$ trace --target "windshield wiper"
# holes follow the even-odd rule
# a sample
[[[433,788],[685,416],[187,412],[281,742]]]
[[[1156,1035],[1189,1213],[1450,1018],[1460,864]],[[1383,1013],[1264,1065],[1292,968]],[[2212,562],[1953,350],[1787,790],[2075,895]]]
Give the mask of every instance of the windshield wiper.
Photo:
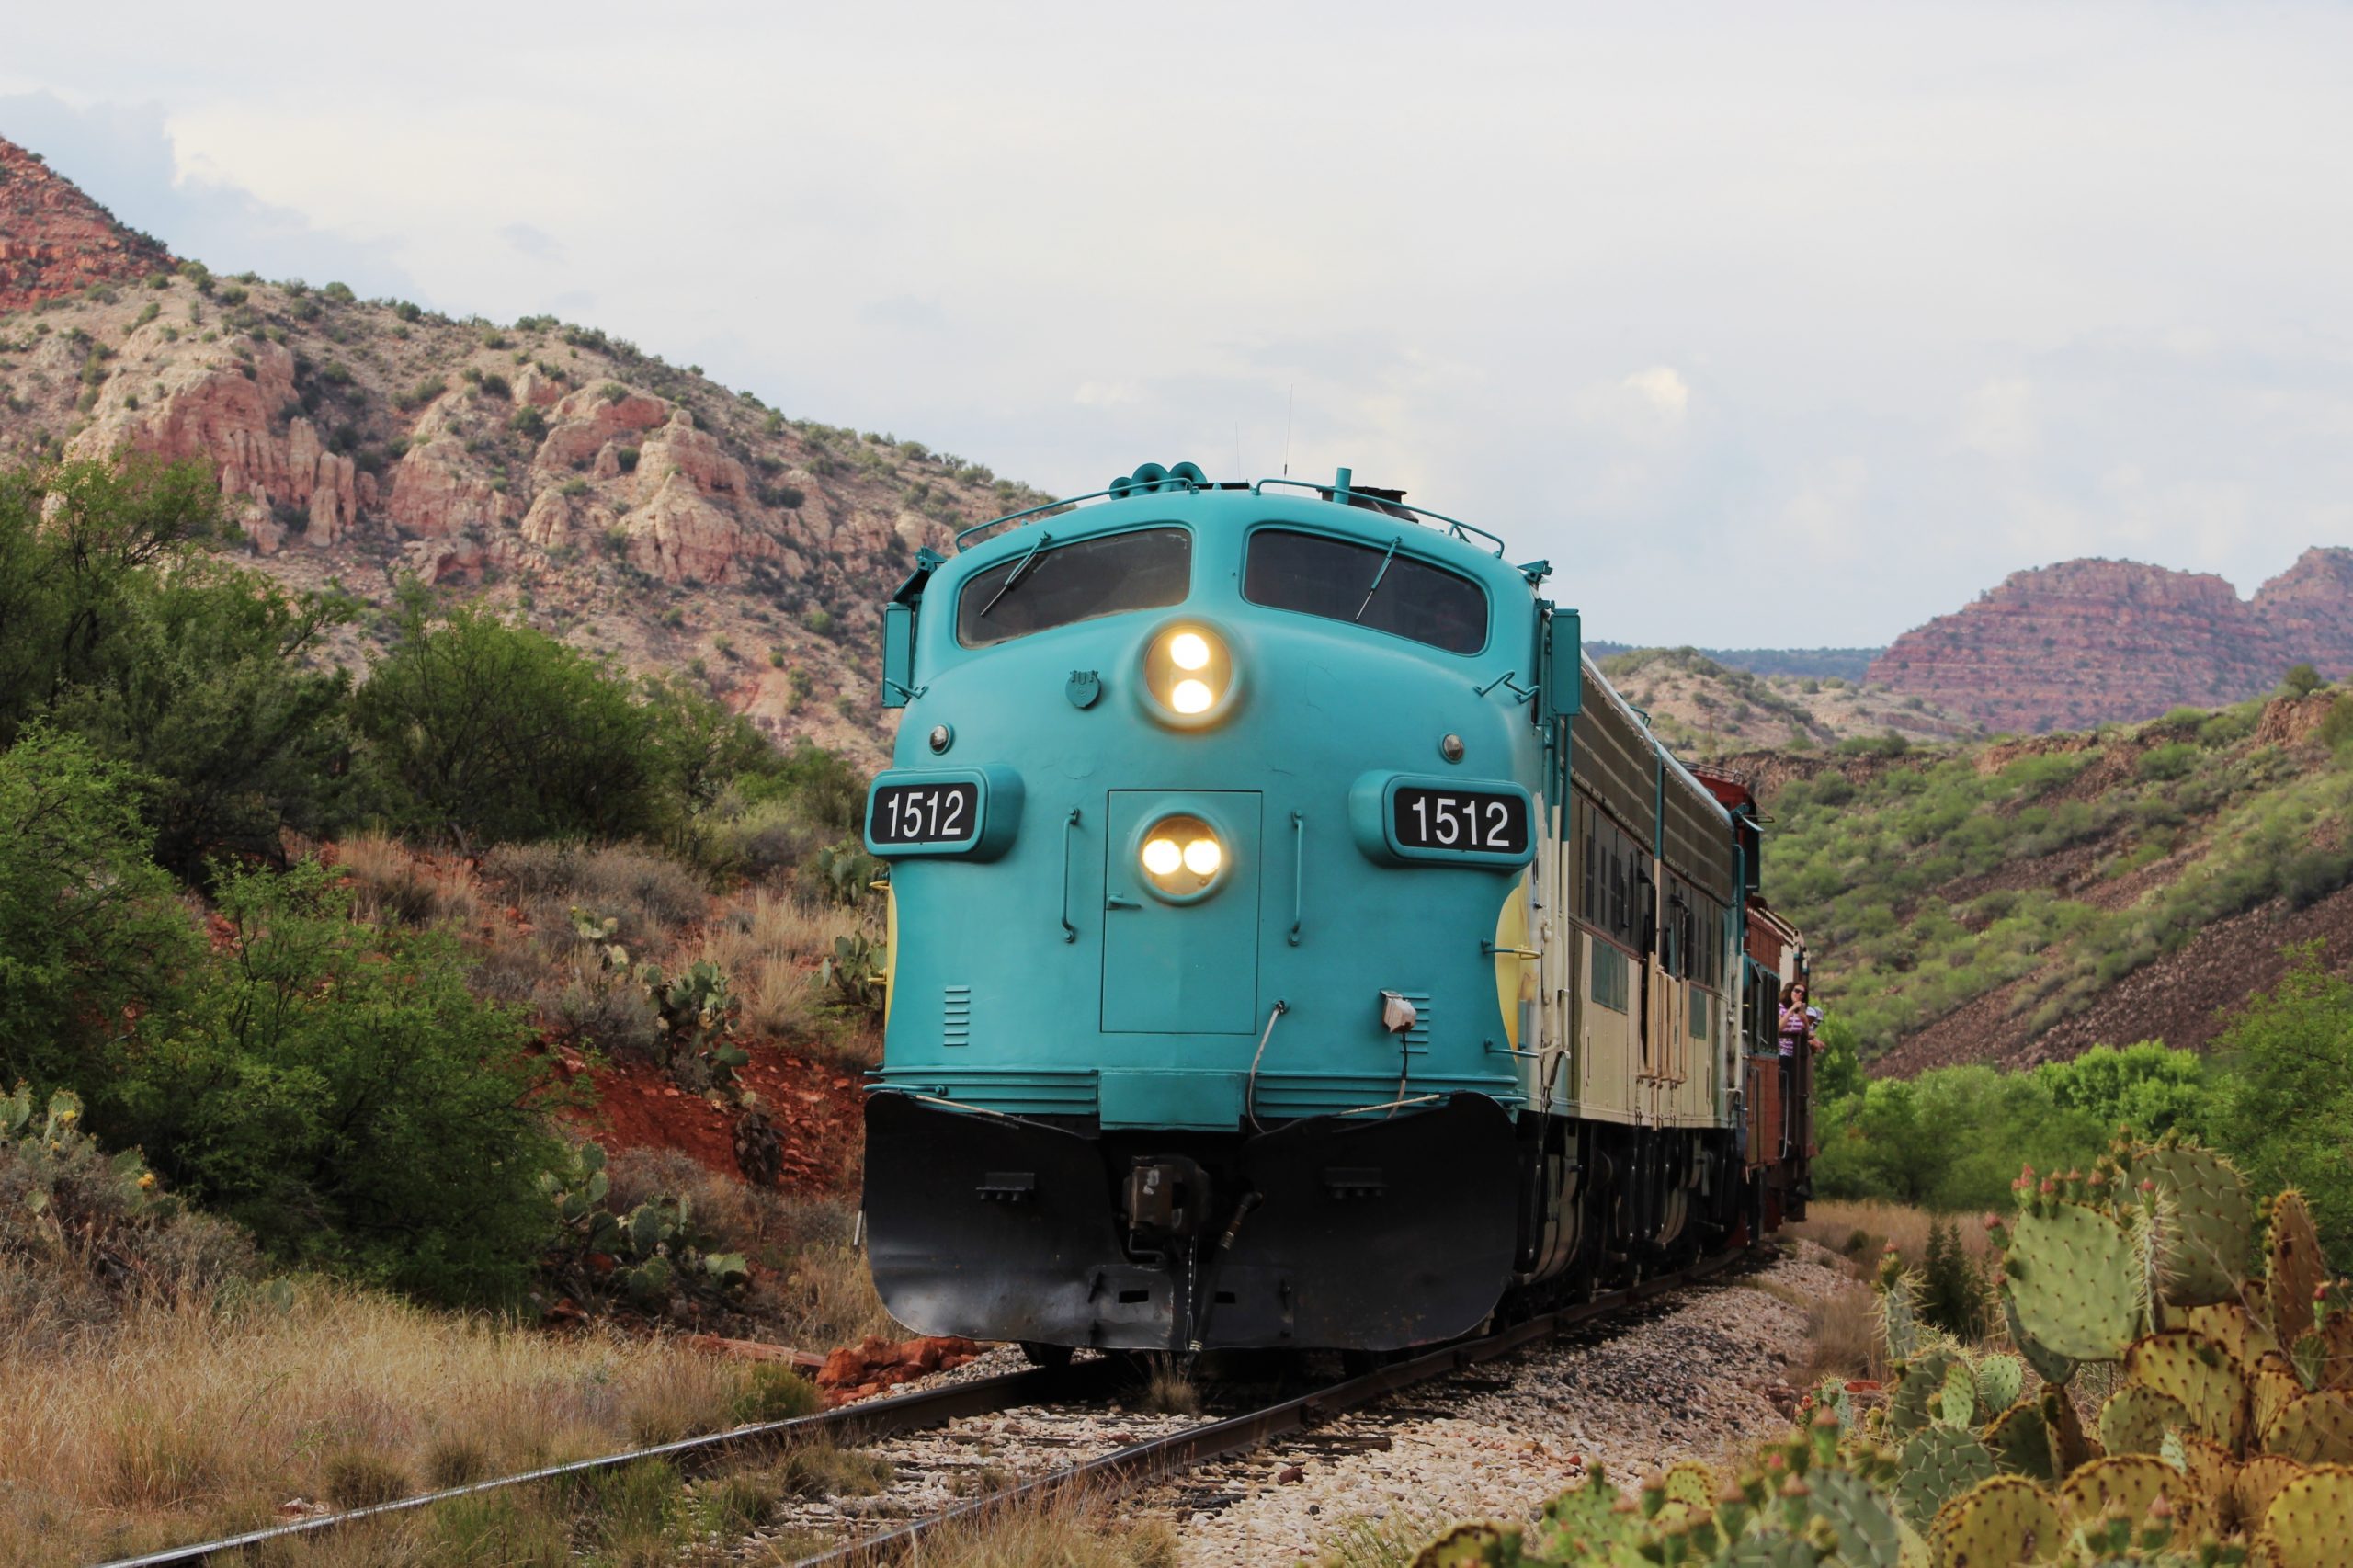
[[[1032,546],[1007,575],[995,593],[981,609],[979,619],[984,619],[1007,594],[1027,575],[1044,547],[1051,541],[1052,535],[1045,532]]]
[[[1385,577],[1402,542],[1402,537],[1392,540],[1358,610],[1351,618],[1352,623],[1359,622]]]

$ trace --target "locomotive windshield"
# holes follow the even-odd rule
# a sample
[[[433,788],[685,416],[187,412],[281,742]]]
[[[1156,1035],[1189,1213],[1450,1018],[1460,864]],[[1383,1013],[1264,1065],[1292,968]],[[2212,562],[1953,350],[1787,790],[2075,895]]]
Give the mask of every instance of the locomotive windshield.
[[[957,639],[963,648],[985,647],[1046,630],[1108,615],[1179,605],[1188,595],[1191,535],[1183,528],[1161,528],[1101,536],[1054,546],[1048,534],[1028,551],[969,578],[958,596]]]
[[[1400,552],[1396,540],[1382,548],[1312,533],[1266,528],[1250,537],[1243,596],[1255,604],[1359,624],[1456,653],[1476,653],[1487,642],[1487,602],[1483,587],[1472,580]]]

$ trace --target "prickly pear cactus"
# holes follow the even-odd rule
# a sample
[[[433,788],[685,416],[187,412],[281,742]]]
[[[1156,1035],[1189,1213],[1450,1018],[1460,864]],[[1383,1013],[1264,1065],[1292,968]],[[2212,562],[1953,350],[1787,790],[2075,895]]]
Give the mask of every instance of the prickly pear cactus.
[[[2285,1456],[2309,1465],[2353,1463],[2353,1398],[2342,1390],[2328,1389],[2296,1397],[2280,1407],[2262,1430],[2262,1447],[2268,1452]]]
[[[2283,1484],[2269,1504],[2255,1540],[2260,1560],[2278,1568],[2342,1568],[2353,1545],[2353,1468],[2328,1464]]]
[[[2304,1465],[2280,1455],[2257,1455],[2229,1468],[2223,1479],[2222,1501],[2223,1520],[2230,1528],[2251,1532],[2260,1528],[2272,1501],[2287,1484],[2307,1473]]]
[[[2280,1346],[2290,1346],[2316,1327],[2316,1302],[2323,1295],[2327,1274],[2313,1223],[2302,1195],[2291,1188],[2278,1195],[2269,1205],[2267,1242],[2267,1301],[2270,1308],[2272,1332]]]
[[[2179,1402],[2188,1412],[2193,1428],[2234,1453],[2244,1449],[2249,1417],[2246,1379],[2214,1342],[2183,1330],[2151,1335],[2131,1346],[2124,1361],[2127,1383],[2155,1390]]]
[[[2037,1340],[2028,1333],[2018,1318],[2015,1302],[2006,1290],[2001,1292],[2005,1322],[2010,1341],[2029,1365],[2047,1384],[2064,1385],[2071,1381],[2078,1366],[2075,1358],[2062,1355]]]
[[[2055,1480],[2062,1472],[2056,1464],[2040,1398],[2021,1399],[1987,1426],[1981,1436],[2001,1471],[2045,1481]]]
[[[2044,1200],[2019,1216],[2009,1233],[2004,1258],[2006,1290],[2023,1331],[2040,1346],[2077,1360],[2119,1359],[2145,1325],[2145,1278],[2135,1239],[2108,1213],[2068,1200]]]
[[[1949,1428],[1967,1430],[1975,1426],[1978,1407],[1977,1386],[1974,1370],[1966,1360],[1957,1358],[1947,1372],[1943,1387],[1931,1401],[1934,1420]]]
[[[1998,1472],[1995,1454],[1973,1435],[1936,1425],[1913,1437],[1903,1448],[1894,1497],[1904,1517],[1924,1529],[1947,1500]]]
[[[1999,1412],[2017,1403],[2024,1390],[2025,1365],[2018,1356],[1997,1352],[1980,1358],[1973,1369],[1976,1407],[1980,1413]]]
[[[2004,1475],[1988,1479],[1949,1501],[1936,1515],[1928,1536],[1937,1568],[1994,1568],[2036,1562],[2052,1554],[2063,1539],[2063,1526],[2057,1507],[2037,1484],[2018,1476]]]
[[[2079,1523],[2091,1523],[2120,1510],[2127,1519],[2144,1517],[2160,1496],[2165,1499],[2177,1529],[2202,1530],[2208,1504],[2184,1475],[2154,1455],[2133,1454],[2098,1458],[2075,1469],[2060,1486],[2058,1499],[2062,1510]]]
[[[2179,1314],[2167,1326],[2179,1327],[2200,1335],[2221,1345],[2231,1360],[2243,1367],[2253,1367],[2279,1347],[2270,1329],[2268,1312],[2259,1315],[2241,1301],[2196,1307]]]
[[[1886,1407],[1886,1436],[1898,1441],[1919,1432],[1937,1420],[1950,1377],[1957,1369],[1966,1375],[1966,1365],[1956,1351],[1941,1347],[1930,1349],[1901,1366]]]
[[[1885,1498],[1861,1477],[1847,1471],[1824,1469],[1811,1472],[1813,1512],[1828,1524],[1836,1546],[1835,1561],[1862,1568],[1899,1568],[1903,1561],[1904,1530]]]
[[[2129,1181],[2148,1183],[2141,1191],[2151,1218],[2163,1297],[2169,1305],[2186,1307],[2235,1300],[2240,1284],[2249,1276],[2255,1244],[2256,1212],[2246,1178],[2222,1155],[2191,1144],[2167,1142],[2138,1148],[2127,1155],[2122,1173]]]
[[[2166,1431],[2188,1428],[2193,1426],[2188,1410],[2179,1400],[2152,1388],[2129,1384],[2118,1390],[2103,1405],[2097,1421],[2102,1448],[2109,1454],[2160,1454]]]

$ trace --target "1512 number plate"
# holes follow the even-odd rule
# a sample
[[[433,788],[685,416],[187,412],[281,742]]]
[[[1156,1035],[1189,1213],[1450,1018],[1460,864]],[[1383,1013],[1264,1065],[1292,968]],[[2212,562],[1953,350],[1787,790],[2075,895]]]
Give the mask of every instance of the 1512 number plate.
[[[1526,800],[1518,794],[1462,790],[1440,790],[1405,785],[1396,788],[1392,797],[1391,835],[1400,849],[1518,856],[1528,850],[1529,825]]]
[[[980,786],[970,781],[942,781],[881,785],[875,790],[869,808],[868,834],[875,846],[955,844],[974,838],[979,824]]]

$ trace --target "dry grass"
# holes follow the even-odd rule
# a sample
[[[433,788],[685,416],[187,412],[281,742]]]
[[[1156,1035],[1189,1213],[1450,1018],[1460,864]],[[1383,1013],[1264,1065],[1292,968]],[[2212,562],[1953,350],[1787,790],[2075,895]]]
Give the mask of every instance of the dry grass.
[[[1806,1353],[1802,1360],[1792,1366],[1790,1376],[1792,1385],[1802,1389],[1817,1385],[1825,1378],[1884,1380],[1889,1371],[1881,1331],[1876,1293],[1859,1281],[1850,1287],[1793,1301],[1807,1320]]]
[[[773,1037],[804,1037],[818,1030],[824,999],[820,990],[819,967],[832,953],[835,937],[859,934],[880,937],[872,918],[844,907],[815,903],[758,888],[740,893],[724,902],[685,961],[709,960],[729,974],[742,1008],[741,1022],[752,1033]]]
[[[471,934],[481,930],[489,908],[484,893],[471,868],[461,861],[445,861],[417,854],[396,839],[378,833],[365,833],[334,845],[328,856],[344,873],[353,894],[353,914],[360,920],[375,924],[452,927]]]
[[[943,1527],[905,1559],[911,1568],[1175,1568],[1180,1559],[1177,1537],[1165,1521],[1138,1518],[1101,1495],[1065,1488],[1042,1498],[1016,1502],[985,1511],[979,1518]],[[779,1552],[758,1561],[783,1564],[794,1559]]]
[[[1809,1240],[1856,1263],[1859,1268],[1874,1268],[1887,1245],[1893,1244],[1906,1268],[1924,1267],[1931,1224],[1939,1219],[1949,1221],[1971,1261],[1982,1267],[1993,1250],[1977,1214],[1940,1216],[1920,1209],[1876,1200],[1815,1200],[1809,1205],[1809,1218],[1788,1226],[1788,1233]]]
[[[0,1403],[0,1540],[28,1554],[9,1560],[40,1566],[87,1562],[261,1523],[289,1495],[353,1502],[413,1492],[435,1481],[516,1470],[728,1425],[745,1381],[742,1368],[664,1343],[593,1334],[561,1338],[475,1318],[438,1314],[350,1286],[311,1281],[244,1289],[229,1299],[134,1307],[109,1330],[58,1346],[0,1343],[15,1397]]]

